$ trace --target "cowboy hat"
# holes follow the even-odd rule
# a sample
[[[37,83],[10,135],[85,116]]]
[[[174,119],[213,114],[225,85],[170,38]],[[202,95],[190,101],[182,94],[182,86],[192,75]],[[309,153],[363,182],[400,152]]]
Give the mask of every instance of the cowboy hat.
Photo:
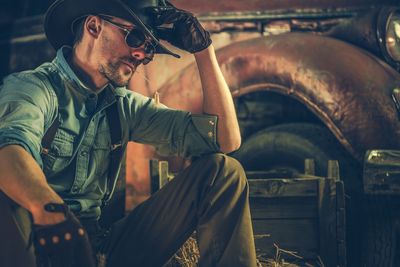
[[[74,35],[72,28],[72,24],[78,19],[90,15],[107,15],[117,17],[128,21],[134,24],[142,30],[145,34],[151,38],[156,45],[156,53],[167,54],[179,58],[180,56],[172,52],[159,42],[159,40],[152,31],[152,19],[146,12],[146,8],[160,6],[166,4],[161,0],[150,0],[56,0],[48,9],[45,15],[44,29],[48,40],[53,47],[57,50],[64,45],[73,45]]]

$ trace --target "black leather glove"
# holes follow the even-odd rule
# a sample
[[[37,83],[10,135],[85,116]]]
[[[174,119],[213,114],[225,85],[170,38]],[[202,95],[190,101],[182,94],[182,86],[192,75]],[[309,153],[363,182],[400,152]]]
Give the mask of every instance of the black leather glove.
[[[33,238],[36,254],[38,267],[56,266],[69,267],[95,267],[94,255],[86,232],[79,221],[69,209],[67,205],[63,204],[59,204],[49,203],[44,206],[45,210],[51,212],[61,212],[65,214],[66,220],[58,224],[46,226],[36,225],[33,226]]]
[[[172,28],[156,27],[156,33],[159,38],[167,41],[173,45],[183,50],[193,53],[206,49],[212,42],[209,32],[205,30],[194,15],[187,11],[178,9],[168,2],[166,1],[167,6],[161,6],[149,9],[149,13],[153,16],[153,20],[156,26],[160,26],[164,24],[171,24]]]

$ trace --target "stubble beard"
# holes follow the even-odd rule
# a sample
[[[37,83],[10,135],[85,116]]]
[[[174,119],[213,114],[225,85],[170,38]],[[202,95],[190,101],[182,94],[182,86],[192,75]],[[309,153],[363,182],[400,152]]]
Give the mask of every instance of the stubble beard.
[[[124,63],[123,64],[123,60],[130,62],[129,58],[125,59],[125,57],[121,57],[114,60],[110,60],[104,64],[100,64],[99,68],[99,72],[114,86],[119,87],[123,87],[128,85],[130,80],[132,77],[134,72],[133,70],[125,72],[123,72],[121,67]],[[102,39],[103,41],[103,45],[102,49],[104,54],[108,54],[112,51],[117,50],[113,43],[107,36],[103,35]]]
[[[123,72],[121,71],[121,67],[124,63],[123,64],[121,60],[118,60],[118,61],[114,63],[110,62],[104,66],[105,65],[100,65],[99,70],[99,72],[103,74],[109,81],[113,86],[119,87],[123,87],[128,85],[130,80],[131,79],[133,75],[133,71]]]

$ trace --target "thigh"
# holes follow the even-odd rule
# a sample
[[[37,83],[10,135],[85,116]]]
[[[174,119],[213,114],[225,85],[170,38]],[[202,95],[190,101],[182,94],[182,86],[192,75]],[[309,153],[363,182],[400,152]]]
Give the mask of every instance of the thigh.
[[[186,169],[160,190],[143,203],[137,207],[126,217],[114,225],[111,231],[109,239],[106,243],[105,249],[108,255],[107,266],[162,266],[179,248],[184,243],[194,230],[197,224],[197,213],[201,207],[198,207],[201,198],[208,185],[212,183],[212,177],[215,177],[218,170],[212,162],[213,155],[198,160]]]
[[[34,258],[33,244],[28,248],[31,229],[31,222],[28,211],[20,207],[7,197],[4,193],[0,191],[0,208],[1,212],[0,229],[0,266],[9,267],[28,267],[35,266],[35,256]]]

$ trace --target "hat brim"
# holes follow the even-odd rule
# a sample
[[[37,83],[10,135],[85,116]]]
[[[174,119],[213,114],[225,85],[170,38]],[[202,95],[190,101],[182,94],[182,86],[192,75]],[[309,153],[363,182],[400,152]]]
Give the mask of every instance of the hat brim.
[[[53,3],[46,12],[44,24],[45,33],[51,45],[57,50],[64,45],[73,46],[74,34],[72,30],[72,23],[78,18],[90,15],[98,15],[100,14],[114,16],[131,22],[141,29],[146,35],[150,37],[156,46],[156,53],[172,55],[177,58],[181,57],[164,46],[145,23],[140,19],[138,15],[125,4],[117,0],[60,0]]]

